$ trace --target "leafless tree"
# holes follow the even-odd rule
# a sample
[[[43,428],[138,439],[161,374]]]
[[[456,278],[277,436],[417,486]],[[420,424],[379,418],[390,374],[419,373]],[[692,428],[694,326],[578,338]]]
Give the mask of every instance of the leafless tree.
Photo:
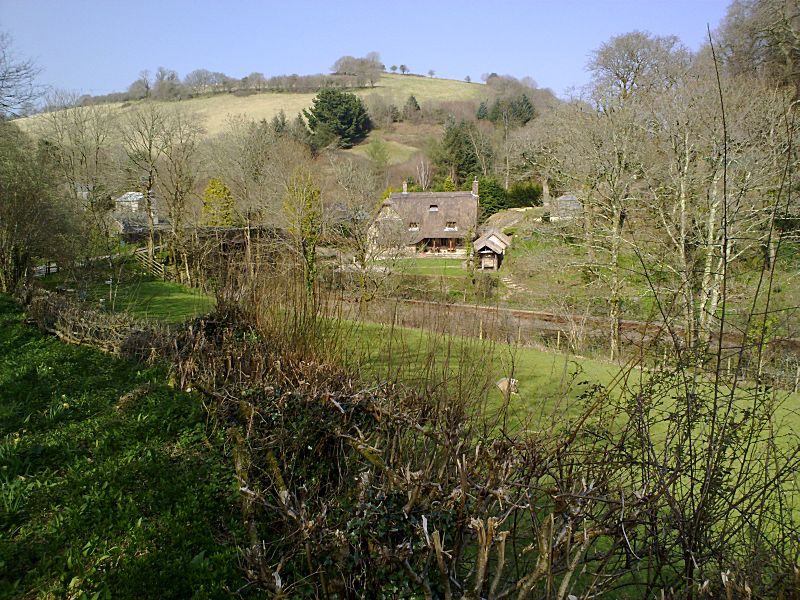
[[[13,49],[13,40],[9,34],[0,31],[0,115],[6,117],[18,115],[20,110],[29,105],[42,95],[42,89],[34,83],[40,70],[31,59],[21,59],[17,57]]]
[[[117,115],[111,108],[102,105],[76,106],[78,100],[74,94],[55,92],[48,97],[48,104],[53,109],[43,114],[37,122],[36,133],[41,140],[51,159],[64,190],[75,206],[81,206],[86,235],[83,249],[86,258],[101,255],[108,256],[111,262],[116,244],[109,216],[112,205],[111,197],[115,190],[114,161],[113,156],[116,144]]]
[[[151,103],[128,114],[121,123],[120,132],[123,149],[127,160],[126,169],[131,184],[143,194],[148,225],[148,256],[153,259],[155,242],[155,210],[154,193],[161,161],[168,144],[167,129],[167,116],[164,109]]]
[[[172,256],[172,260],[176,273],[180,277],[182,263],[186,282],[191,284],[191,274],[186,246],[186,227],[188,223],[187,204],[195,188],[199,172],[199,144],[202,131],[196,116],[178,110],[165,116],[164,145],[156,186],[157,191],[169,218],[171,230],[170,248]]]
[[[419,184],[423,191],[426,191],[431,184],[432,180],[432,164],[423,156],[417,161],[416,166],[417,183]]]

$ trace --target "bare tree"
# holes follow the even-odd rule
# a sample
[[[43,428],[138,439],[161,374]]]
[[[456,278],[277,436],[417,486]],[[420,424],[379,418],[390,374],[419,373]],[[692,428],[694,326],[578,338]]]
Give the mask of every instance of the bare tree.
[[[168,143],[167,130],[167,117],[163,109],[153,104],[149,104],[132,112],[123,120],[120,130],[122,144],[127,160],[126,169],[131,183],[143,194],[148,228],[148,256],[153,260],[155,241],[155,210],[154,193],[160,164]]]
[[[202,130],[198,123],[196,116],[177,111],[165,116],[164,149],[160,163],[159,176],[156,181],[156,188],[168,215],[172,234],[170,245],[172,260],[177,275],[181,276],[180,264],[183,263],[185,278],[188,284],[192,282],[186,245],[187,203],[196,186],[199,169],[199,140]]]
[[[50,157],[63,189],[74,205],[81,207],[85,229],[84,248],[85,258],[101,255],[109,256],[108,260],[112,262],[116,242],[109,217],[109,212],[112,207],[111,196],[114,190],[114,149],[116,144],[117,116],[113,110],[103,105],[76,106],[78,100],[74,94],[54,93],[48,97],[48,103],[53,109],[43,114],[37,122],[37,133]]]
[[[380,239],[376,239],[375,220],[382,206],[381,190],[383,186],[383,178],[368,166],[349,159],[331,159],[336,186],[333,193],[337,206],[330,216],[334,230],[338,231],[353,266],[342,265],[343,272],[353,274],[357,281],[359,302],[362,310],[384,286],[390,283],[386,275],[393,267],[401,249],[400,238],[386,231],[381,232]]]
[[[432,165],[424,156],[419,158],[416,167],[417,183],[419,184],[423,191],[426,191],[431,184],[432,180]]]
[[[15,55],[12,45],[13,41],[10,35],[6,33],[0,33],[0,115],[6,117],[15,116],[25,107],[41,96],[42,92],[41,88],[35,85],[35,80],[40,71],[33,61],[29,59],[20,59]]]

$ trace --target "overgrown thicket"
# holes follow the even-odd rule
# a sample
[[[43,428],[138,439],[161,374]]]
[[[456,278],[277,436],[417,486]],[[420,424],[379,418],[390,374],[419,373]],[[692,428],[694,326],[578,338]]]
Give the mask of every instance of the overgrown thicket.
[[[584,391],[578,403],[564,403],[522,420],[513,408],[521,399],[500,395],[490,382],[490,346],[454,339],[434,345],[413,377],[371,376],[358,372],[358,359],[347,346],[349,323],[336,319],[336,302],[308,290],[299,263],[295,274],[263,268],[252,278],[231,271],[216,314],[194,323],[182,343],[177,368],[182,382],[206,393],[232,445],[248,539],[245,547],[248,575],[256,586],[275,597],[578,598],[603,597],[798,597],[796,497],[797,437],[780,425],[788,413],[771,389],[704,372],[689,354],[666,362],[648,374],[626,369],[607,390],[574,377]]]

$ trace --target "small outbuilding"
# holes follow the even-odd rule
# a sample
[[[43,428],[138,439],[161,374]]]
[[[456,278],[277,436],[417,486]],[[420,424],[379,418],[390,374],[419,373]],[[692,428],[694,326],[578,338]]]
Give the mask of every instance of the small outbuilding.
[[[563,221],[576,219],[583,213],[583,205],[579,199],[575,196],[570,194],[566,194],[554,199],[544,208],[550,208],[550,221]]]
[[[482,270],[498,270],[500,267],[507,248],[511,245],[511,238],[500,231],[496,229],[491,229],[482,234],[473,244],[474,253],[478,261],[478,268]]]

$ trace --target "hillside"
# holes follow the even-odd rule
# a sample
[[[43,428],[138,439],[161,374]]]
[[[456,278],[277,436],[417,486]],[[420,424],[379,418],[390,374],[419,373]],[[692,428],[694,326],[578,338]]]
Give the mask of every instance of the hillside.
[[[282,110],[290,119],[303,109],[309,107],[315,94],[307,93],[262,92],[246,96],[238,96],[231,93],[216,94],[179,101],[157,103],[170,107],[177,107],[197,115],[204,125],[207,135],[212,136],[221,132],[229,115],[245,115],[255,120],[270,119]],[[374,95],[380,96],[386,101],[401,106],[411,94],[420,102],[478,100],[486,95],[486,87],[481,84],[411,75],[383,74],[378,85],[373,88],[360,89],[354,92],[365,100]],[[37,115],[16,121],[22,128],[32,130],[41,117]],[[132,102],[110,104],[123,112],[138,104]]]

